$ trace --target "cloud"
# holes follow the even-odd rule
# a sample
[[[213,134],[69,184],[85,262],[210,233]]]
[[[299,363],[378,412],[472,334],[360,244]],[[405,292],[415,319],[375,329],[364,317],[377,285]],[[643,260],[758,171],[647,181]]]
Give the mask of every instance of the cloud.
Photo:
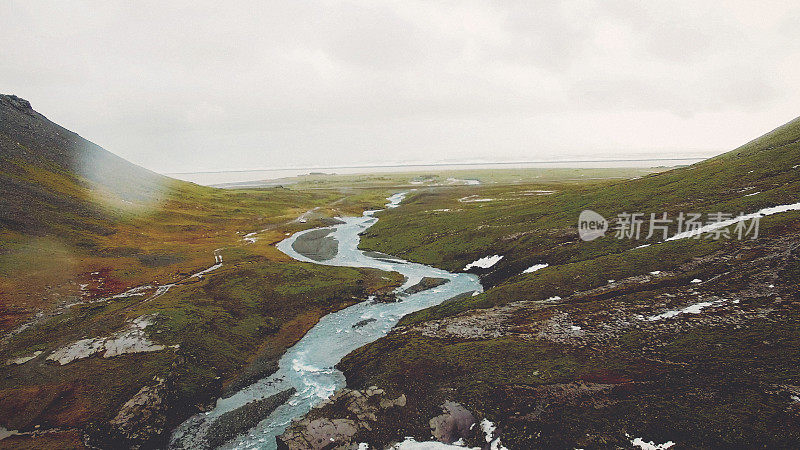
[[[300,0],[289,2],[240,2],[222,7],[215,2],[5,2],[0,5],[0,83],[4,91],[26,97],[44,114],[130,160],[161,172],[227,168],[280,167],[319,163],[362,164],[390,160],[537,159],[568,153],[623,156],[631,153],[729,149],[794,117],[800,95],[795,87],[800,61],[800,31],[795,25],[800,9],[794,2],[703,2],[684,1],[649,3],[622,0],[555,2],[499,1]]]

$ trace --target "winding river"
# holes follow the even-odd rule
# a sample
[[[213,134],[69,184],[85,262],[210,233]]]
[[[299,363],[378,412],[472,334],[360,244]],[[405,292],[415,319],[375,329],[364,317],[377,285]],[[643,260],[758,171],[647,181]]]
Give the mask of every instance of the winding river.
[[[193,416],[174,430],[170,448],[201,448],[207,445],[205,435],[210,424],[222,414],[236,409],[251,401],[266,398],[292,388],[297,392],[255,427],[226,444],[221,448],[276,449],[276,436],[283,432],[294,418],[302,417],[315,405],[332,395],[336,390],[345,386],[345,376],[333,367],[348,353],[387,334],[404,315],[435,305],[460,294],[483,291],[476,275],[450,272],[393,258],[375,258],[358,249],[359,234],[378,220],[374,215],[377,211],[365,211],[362,217],[340,217],[344,223],[334,226],[331,236],[338,241],[338,254],[330,260],[315,261],[296,252],[291,246],[299,236],[315,229],[298,232],[277,244],[277,248],[296,260],[324,265],[372,268],[398,272],[406,277],[406,282],[396,290],[400,292],[416,284],[424,277],[446,278],[448,282],[437,287],[402,297],[401,301],[390,303],[362,302],[323,317],[301,340],[286,352],[279,362],[279,371],[253,384],[226,398],[218,400],[214,410]],[[388,198],[387,208],[397,207],[407,193],[399,193]]]

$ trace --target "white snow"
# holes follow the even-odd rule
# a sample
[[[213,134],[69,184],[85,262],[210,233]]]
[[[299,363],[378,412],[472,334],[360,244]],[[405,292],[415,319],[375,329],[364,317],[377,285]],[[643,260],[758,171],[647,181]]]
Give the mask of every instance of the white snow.
[[[761,191],[758,191],[753,193],[747,194],[743,197],[753,196],[761,193]]]
[[[644,245],[640,245],[636,247],[635,248],[635,249],[644,248],[649,246],[652,244],[642,244]]]
[[[258,240],[257,239],[255,236],[259,233],[255,232],[251,232],[253,233],[249,233],[244,236],[243,239],[244,240],[249,243],[254,243]]]
[[[696,278],[692,280],[691,279],[691,283],[700,283],[703,281],[700,279]]]
[[[467,448],[467,447],[433,441],[418,442],[411,437],[407,437],[406,440],[391,447],[394,450],[441,450],[456,449],[463,450]],[[470,450],[480,450],[479,446],[478,447],[470,448]]]
[[[485,434],[486,442],[490,442],[496,429],[496,426],[492,422],[487,419],[483,419],[480,423],[481,428]]]
[[[480,198],[476,195],[471,195],[469,196],[463,197],[458,200],[458,201],[462,203],[483,202],[488,202],[496,200],[492,198]]]
[[[702,302],[694,304],[678,310],[673,310],[665,312],[660,314],[647,317],[647,320],[652,321],[656,321],[671,318],[681,314],[698,314],[706,307],[718,305],[725,302],[722,300],[719,300],[711,302]]]
[[[482,268],[490,268],[498,262],[504,257],[500,255],[493,255],[491,256],[487,256],[479,259],[465,266],[463,270],[466,271],[473,267]]]
[[[553,296],[546,299],[549,301],[555,301],[563,299],[559,296]]]
[[[571,328],[572,331],[580,331],[581,329],[581,327],[580,326],[572,325]]]
[[[650,273],[649,271],[650,275],[658,275],[662,272],[660,271],[651,271]]]
[[[735,217],[731,219],[710,224],[700,227],[697,229],[678,233],[666,240],[668,241],[692,237],[718,229],[727,227],[736,223],[779,213],[791,211],[800,210],[800,201],[799,203],[780,205],[772,207],[764,208],[756,212]]]
[[[433,441],[417,442],[413,437],[406,437],[405,441],[398,443],[391,447],[392,450],[450,450],[455,449],[462,450],[466,449],[473,450],[481,450],[480,447],[465,447],[461,439],[451,444]],[[487,419],[483,419],[479,424],[485,436],[485,440],[491,450],[509,450],[501,444],[499,437],[495,437],[496,426],[492,422]],[[359,450],[361,450],[363,444],[359,444]],[[368,450],[368,446],[363,448]]]
[[[527,190],[522,192],[523,195],[549,195],[555,193],[555,191],[549,190]]]
[[[481,428],[485,435],[485,440],[490,446],[490,450],[509,450],[501,444],[499,437],[495,437],[495,432],[497,428],[494,423],[485,418],[480,422]]]
[[[545,263],[541,263],[543,264],[536,264],[531,266],[523,271],[523,273],[531,273],[549,266],[549,264]]]
[[[631,444],[640,448],[643,450],[663,450],[668,449],[674,446],[676,444],[672,441],[668,441],[662,444],[656,444],[652,441],[647,442],[640,438],[635,438],[631,440]]]

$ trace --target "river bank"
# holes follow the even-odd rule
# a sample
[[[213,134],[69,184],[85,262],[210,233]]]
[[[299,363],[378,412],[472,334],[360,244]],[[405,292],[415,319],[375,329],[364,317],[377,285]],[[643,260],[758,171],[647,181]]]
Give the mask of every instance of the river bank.
[[[277,248],[295,260],[333,266],[369,268],[398,272],[406,277],[406,282],[397,291],[403,291],[418,284],[426,277],[444,279],[448,281],[437,287],[404,296],[401,301],[388,303],[362,302],[325,316],[280,358],[278,371],[269,377],[262,379],[226,398],[218,400],[215,407],[204,414],[194,416],[175,429],[169,448],[208,448],[207,434],[212,424],[225,414],[234,411],[255,400],[264,399],[289,389],[297,390],[287,402],[278,407],[264,420],[248,432],[227,443],[223,447],[276,449],[275,438],[282,433],[292,420],[300,417],[345,385],[344,375],[334,367],[342,357],[359,347],[386,335],[403,316],[466,292],[483,291],[476,276],[469,274],[454,274],[442,270],[404,261],[372,258],[357,248],[360,233],[376,222],[375,211],[367,211],[360,217],[344,217],[341,224],[330,227],[333,231],[325,234],[338,242],[338,251],[331,259],[320,262],[296,252],[294,245],[300,237],[307,233],[314,233],[317,229],[299,232],[278,243]],[[395,208],[406,195],[402,193],[390,196],[386,208]]]

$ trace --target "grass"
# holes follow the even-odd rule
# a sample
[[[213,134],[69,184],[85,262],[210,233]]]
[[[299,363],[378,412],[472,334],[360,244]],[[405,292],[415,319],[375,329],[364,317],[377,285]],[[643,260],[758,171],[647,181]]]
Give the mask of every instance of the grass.
[[[486,291],[478,296],[457,299],[404,317],[399,324],[408,327],[350,353],[339,365],[353,389],[376,385],[395,393],[408,392],[411,409],[419,412],[402,425],[386,424],[388,428],[426,438],[426,423],[445,399],[459,401],[480,417],[487,417],[500,425],[504,444],[510,448],[605,448],[629,445],[633,436],[660,443],[670,440],[688,448],[794,447],[800,438],[794,403],[776,386],[800,384],[797,307],[775,305],[797,305],[797,258],[789,245],[785,266],[738,273],[738,265],[770,255],[770,249],[758,247],[768,240],[790,239],[800,231],[800,213],[792,212],[763,218],[758,241],[687,239],[638,248],[644,241],[617,240],[611,235],[588,243],[579,241],[575,224],[580,210],[592,209],[611,219],[621,212],[732,212],[751,212],[768,206],[800,202],[800,118],[731,152],[691,166],[623,181],[595,181],[577,184],[554,180],[478,186],[429,187],[415,191],[401,207],[380,213],[380,221],[366,232],[361,247],[456,271],[480,257],[497,254],[505,257],[491,269],[480,272]],[[742,310],[758,317],[713,315],[703,322],[672,320],[645,332],[634,325],[616,337],[586,345],[552,342],[526,333],[558,311],[589,328],[627,307],[634,311],[675,295],[675,287],[690,286],[693,278],[708,280],[717,274],[721,281],[703,288],[706,293],[727,298],[773,278],[786,289],[748,300]],[[516,312],[512,320],[517,327],[496,338],[456,339],[421,334],[433,319],[446,322],[449,317],[520,301],[546,308]],[[693,268],[647,282],[636,288],[608,288],[602,295],[580,294],[577,302],[540,303],[553,296],[565,297],[653,271],[671,271],[691,263]],[[610,388],[596,394],[581,393],[581,383],[609,383]],[[525,275],[522,271],[537,262],[551,266]],[[458,201],[468,196],[493,200],[473,203]],[[678,305],[697,301],[682,296],[678,293]],[[548,195],[524,195],[543,190],[555,192]]]
[[[686,167],[623,181],[601,181],[577,184],[557,181],[509,185],[435,188],[418,191],[405,202],[403,207],[381,213],[382,220],[369,229],[362,240],[361,248],[379,251],[454,271],[482,256],[489,254],[504,254],[501,267],[530,265],[541,260],[560,264],[637,246],[643,242],[617,242],[607,237],[590,245],[578,244],[575,227],[579,213],[585,209],[591,209],[610,219],[623,212],[667,213],[674,218],[678,212],[751,212],[764,207],[797,202],[800,189],[800,172],[794,167],[800,163],[800,143],[794,139],[800,128],[800,121],[796,120],[767,135],[725,155]],[[494,200],[490,202],[464,203],[458,200],[470,195]],[[523,195],[536,190],[556,191],[550,195]]]
[[[254,190],[218,190],[170,180],[132,166],[50,123],[31,136],[28,126],[13,130],[14,120],[0,120],[0,185],[4,190],[0,237],[0,329],[9,330],[40,309],[59,312],[7,340],[0,351],[0,360],[50,351],[82,338],[108,336],[143,314],[156,314],[148,337],[170,349],[106,359],[96,356],[59,366],[39,358],[25,364],[0,367],[0,416],[5,427],[31,430],[34,426],[75,428],[96,437],[130,396],[159,376],[170,380],[167,429],[208,404],[226,388],[241,383],[245,374],[259,374],[260,363],[276,360],[324,315],[401,283],[398,275],[363,269],[319,266],[291,261],[273,246],[291,232],[323,224],[331,216],[378,208],[389,193],[416,188],[402,207],[380,213],[380,221],[365,233],[362,247],[455,271],[485,255],[502,254],[503,260],[481,276],[487,292],[424,310],[403,319],[403,325],[424,325],[427,321],[522,300],[537,301],[605,285],[608,281],[672,268],[708,255],[732,253],[744,243],[685,240],[636,249],[641,242],[605,238],[582,244],[574,227],[579,211],[589,208],[611,218],[622,212],[737,212],[799,201],[800,121],[795,121],[732,152],[695,165],[668,171],[629,169],[546,169],[301,177],[288,186]],[[503,426],[503,442],[511,448],[556,447],[606,447],[630,443],[624,432],[661,442],[671,439],[700,446],[789,446],[799,438],[786,398],[767,392],[763,386],[800,383],[797,317],[788,314],[767,323],[708,325],[653,334],[631,330],[603,345],[591,347],[563,344],[509,333],[493,339],[439,339],[413,331],[392,334],[351,353],[340,364],[351,386],[379,385],[395,393],[409,393],[410,416],[401,425],[413,428],[415,437],[428,438],[428,422],[444,399],[453,399]],[[644,290],[619,292],[566,306],[574,318],[651,301],[651,296],[672,285],[722,269],[702,266]],[[212,264],[215,249],[221,249],[225,265],[211,275],[179,284],[157,299],[130,297],[58,309],[54,307],[81,298],[83,283],[95,299],[141,284],[174,282]],[[798,232],[799,213],[764,219],[762,235],[775,237]],[[593,397],[582,397],[576,383],[614,384],[618,387]],[[520,326],[547,319],[551,310],[517,319]],[[480,186],[445,185],[448,178],[480,179]],[[544,261],[551,267],[522,276],[524,268]],[[782,272],[790,285],[799,265],[788,264]],[[553,398],[552,388],[575,393],[574,398]],[[258,242],[245,244],[243,235],[262,230]],[[91,163],[89,173],[63,155]],[[308,210],[314,210],[305,223],[291,221]],[[756,307],[771,309],[770,298]],[[148,443],[163,443],[164,433]]]

